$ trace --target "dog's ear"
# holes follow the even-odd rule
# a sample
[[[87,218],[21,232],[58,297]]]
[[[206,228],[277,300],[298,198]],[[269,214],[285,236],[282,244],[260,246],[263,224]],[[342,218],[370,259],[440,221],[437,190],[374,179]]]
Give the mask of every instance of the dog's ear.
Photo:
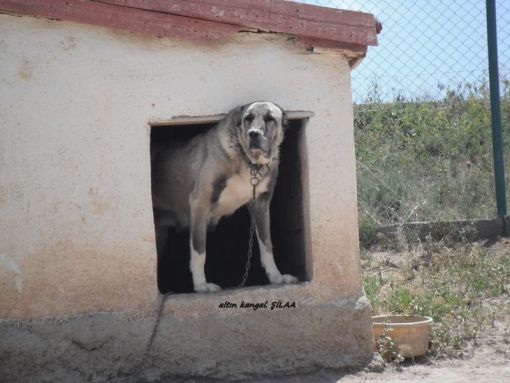
[[[233,125],[237,127],[240,127],[242,120],[242,116],[248,105],[242,105],[244,106],[239,106],[232,110],[229,114]]]
[[[280,109],[282,113],[282,126],[284,130],[287,130],[289,128],[289,124],[288,115],[286,111],[280,107]]]

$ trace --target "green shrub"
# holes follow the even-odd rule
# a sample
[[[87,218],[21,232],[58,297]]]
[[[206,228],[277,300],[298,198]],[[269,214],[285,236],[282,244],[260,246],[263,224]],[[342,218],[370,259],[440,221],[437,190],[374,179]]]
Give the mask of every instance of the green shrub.
[[[378,225],[427,220],[445,220],[494,217],[495,206],[489,95],[487,84],[483,82],[477,85],[465,84],[453,89],[446,89],[444,99],[432,100],[426,97],[407,100],[398,95],[392,102],[382,103],[377,94],[377,86],[374,86],[374,94],[368,95],[366,103],[355,106],[355,136],[358,167],[358,194],[360,222],[370,221]],[[508,81],[504,81],[502,95],[503,129],[506,158],[505,168],[510,169],[510,87]]]

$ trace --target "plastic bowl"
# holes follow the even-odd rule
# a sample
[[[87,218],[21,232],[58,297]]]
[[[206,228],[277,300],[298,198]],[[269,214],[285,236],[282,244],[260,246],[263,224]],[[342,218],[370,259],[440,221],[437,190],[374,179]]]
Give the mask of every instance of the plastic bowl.
[[[385,330],[387,336],[391,337],[396,346],[398,347],[401,355],[405,358],[411,358],[425,355],[429,346],[429,338],[430,330],[433,319],[427,316],[410,316],[390,315],[372,316],[373,324],[373,332],[375,341]]]

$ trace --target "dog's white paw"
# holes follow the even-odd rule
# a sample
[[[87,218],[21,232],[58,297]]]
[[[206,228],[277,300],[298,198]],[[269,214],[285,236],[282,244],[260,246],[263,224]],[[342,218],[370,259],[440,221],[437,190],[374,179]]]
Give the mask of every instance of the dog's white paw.
[[[200,293],[209,293],[216,292],[221,290],[221,287],[215,284],[211,283],[200,283],[202,284],[195,285],[194,288],[195,292]]]
[[[268,277],[272,285],[273,284],[290,284],[297,283],[298,281],[297,277],[287,274],[279,274],[275,275],[269,275]]]
[[[298,278],[289,274],[285,274],[283,275],[282,276],[283,282],[281,283],[288,284],[293,284],[298,282]]]

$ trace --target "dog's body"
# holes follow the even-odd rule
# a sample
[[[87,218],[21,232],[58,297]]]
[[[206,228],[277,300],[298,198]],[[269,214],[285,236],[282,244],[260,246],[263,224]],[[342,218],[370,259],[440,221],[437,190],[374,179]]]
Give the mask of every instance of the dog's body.
[[[153,170],[153,200],[155,211],[158,253],[165,247],[169,225],[181,229],[190,227],[190,266],[195,292],[217,292],[221,287],[206,282],[204,270],[206,254],[206,237],[208,227],[215,226],[222,217],[233,213],[242,206],[248,203],[252,204],[262,264],[271,283],[292,283],[298,281],[295,277],[281,274],[274,262],[270,232],[269,206],[278,174],[279,156],[279,147],[283,139],[286,115],[278,106],[269,102],[257,102],[234,109],[212,129],[185,142],[166,148],[157,154]],[[254,201],[250,170],[255,165],[259,169],[258,182]]]

